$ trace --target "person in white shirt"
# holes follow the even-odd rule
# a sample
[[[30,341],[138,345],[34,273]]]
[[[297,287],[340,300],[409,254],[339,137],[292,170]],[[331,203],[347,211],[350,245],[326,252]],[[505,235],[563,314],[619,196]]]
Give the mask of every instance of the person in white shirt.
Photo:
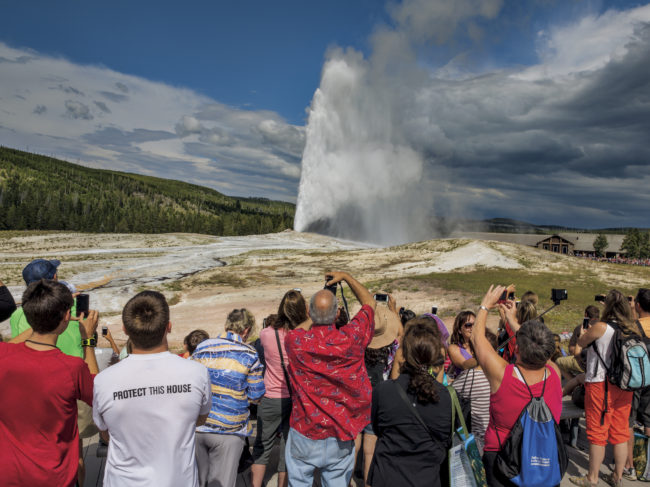
[[[198,474],[195,456],[195,426],[204,424],[211,407],[211,392],[208,369],[198,362],[186,360],[168,351],[167,335],[171,330],[168,305],[163,294],[153,291],[143,291],[132,298],[125,306],[122,314],[124,330],[132,344],[132,351],[127,358],[103,371],[94,379],[93,418],[102,436],[109,444],[103,486],[179,486],[198,487]]]

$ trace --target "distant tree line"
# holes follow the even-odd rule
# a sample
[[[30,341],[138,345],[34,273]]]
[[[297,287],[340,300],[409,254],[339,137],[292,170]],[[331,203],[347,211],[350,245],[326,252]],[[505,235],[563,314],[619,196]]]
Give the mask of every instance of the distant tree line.
[[[0,230],[65,230],[85,232],[152,233],[185,232],[218,235],[242,235],[277,232],[293,227],[294,205],[258,198],[233,198],[207,188],[177,181],[88,168],[52,158],[0,147]]]

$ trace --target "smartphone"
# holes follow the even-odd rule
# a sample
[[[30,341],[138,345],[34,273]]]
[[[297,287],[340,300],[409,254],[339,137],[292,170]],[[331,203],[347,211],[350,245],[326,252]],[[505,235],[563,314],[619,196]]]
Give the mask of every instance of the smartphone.
[[[508,300],[514,301],[515,299],[515,293],[514,291],[508,294]]]
[[[582,327],[585,331],[589,326],[590,319],[588,317],[584,317]]]
[[[103,326],[102,329],[102,336],[106,336],[108,332],[108,328],[107,326]]]
[[[603,295],[595,295],[595,301],[598,302],[604,303],[605,301],[605,296]]]
[[[89,294],[79,294],[76,299],[76,312],[77,316],[81,316],[83,312],[84,318],[88,316],[89,308]]]
[[[433,315],[437,315],[438,308],[437,306],[433,306],[431,309],[431,314]]]
[[[375,294],[374,297],[374,299],[378,302],[388,302],[388,294]]]

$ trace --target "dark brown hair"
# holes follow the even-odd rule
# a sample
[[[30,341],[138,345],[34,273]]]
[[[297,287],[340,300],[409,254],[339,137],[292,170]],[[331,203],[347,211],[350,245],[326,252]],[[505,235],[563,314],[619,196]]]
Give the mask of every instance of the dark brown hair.
[[[409,374],[410,378],[408,387],[409,391],[415,394],[419,402],[425,404],[438,402],[438,398],[436,379],[428,372],[431,367],[439,367],[443,365],[445,358],[442,352],[442,345],[439,337],[440,333],[436,331],[437,326],[426,323],[413,323],[412,319],[407,325],[402,342],[402,346],[404,361],[401,367],[401,373]]]
[[[184,342],[190,355],[194,352],[199,344],[205,340],[209,339],[209,335],[206,331],[201,329],[198,329],[191,332],[184,338]]]
[[[146,350],[151,349],[161,344],[168,324],[170,320],[169,307],[163,294],[156,291],[147,290],[139,293],[130,299],[125,306],[123,310],[122,317],[123,323],[128,336],[135,347]]]
[[[462,335],[461,330],[464,325],[468,320],[470,316],[476,318],[476,316],[474,312],[470,310],[466,310],[460,312],[456,317],[454,323],[453,330],[450,339],[450,344],[465,345],[465,340]]]
[[[306,303],[304,298],[300,292],[296,290],[289,290],[283,297],[278,308],[277,319],[271,323],[271,326],[276,329],[293,329],[308,319]]]
[[[65,317],[67,311],[71,309],[74,301],[71,293],[65,285],[59,282],[52,280],[41,279],[28,285],[22,296],[22,307],[27,321],[34,331],[38,333],[50,333],[54,331]]]

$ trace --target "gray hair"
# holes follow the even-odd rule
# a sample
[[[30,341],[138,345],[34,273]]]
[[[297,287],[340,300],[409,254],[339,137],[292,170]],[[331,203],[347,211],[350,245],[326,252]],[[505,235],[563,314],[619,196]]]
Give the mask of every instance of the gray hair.
[[[542,369],[556,350],[555,340],[552,331],[543,323],[536,319],[523,323],[516,336],[520,359],[523,364],[534,369]]]
[[[318,293],[313,295],[310,300],[309,315],[313,323],[317,325],[328,325],[333,324],[336,319],[338,309],[338,305],[336,297],[328,291],[331,296],[331,300],[329,306],[325,308],[320,308],[315,304]]]

